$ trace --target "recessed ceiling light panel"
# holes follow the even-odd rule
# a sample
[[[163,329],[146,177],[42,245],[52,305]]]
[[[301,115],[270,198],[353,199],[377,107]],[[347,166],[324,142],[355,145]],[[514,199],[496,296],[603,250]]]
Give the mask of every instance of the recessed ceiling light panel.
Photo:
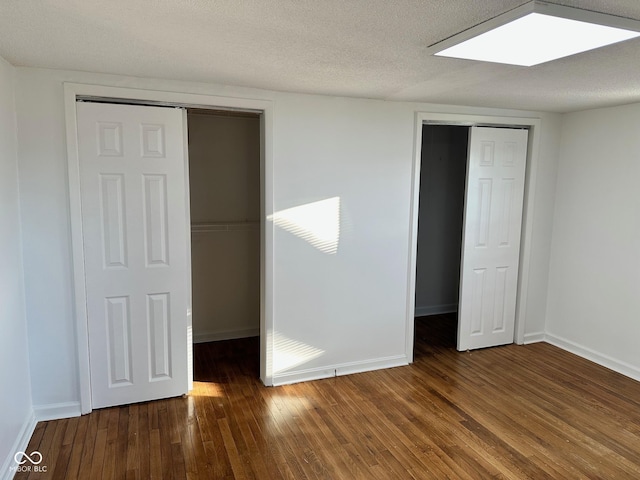
[[[534,1],[524,5],[452,37],[429,48],[429,53],[440,56],[526,66],[531,66],[601,47],[640,36],[640,22],[634,20],[567,7]]]

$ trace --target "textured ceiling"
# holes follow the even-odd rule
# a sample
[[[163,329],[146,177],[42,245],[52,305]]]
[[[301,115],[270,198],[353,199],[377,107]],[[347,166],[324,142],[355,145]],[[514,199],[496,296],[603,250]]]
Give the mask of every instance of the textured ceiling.
[[[524,0],[129,0],[0,0],[0,55],[15,65],[86,71],[159,78],[209,82],[287,91],[395,100],[528,109],[561,112],[640,101],[640,38],[533,67],[520,67],[427,56],[425,47],[522,4]],[[640,0],[562,0],[555,3],[640,19]]]

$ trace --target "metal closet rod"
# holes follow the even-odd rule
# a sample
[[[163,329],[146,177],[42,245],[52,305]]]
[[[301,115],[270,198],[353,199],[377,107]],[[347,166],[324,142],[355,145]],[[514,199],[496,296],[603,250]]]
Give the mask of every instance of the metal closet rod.
[[[105,103],[142,106],[150,106],[172,108],[178,108],[196,111],[196,113],[206,113],[203,111],[212,112],[231,113],[235,112],[239,113],[261,115],[264,111],[255,109],[247,109],[231,107],[223,107],[197,104],[169,102],[146,100],[139,100],[126,98],[106,97],[102,97],[86,95],[76,97],[76,102]]]

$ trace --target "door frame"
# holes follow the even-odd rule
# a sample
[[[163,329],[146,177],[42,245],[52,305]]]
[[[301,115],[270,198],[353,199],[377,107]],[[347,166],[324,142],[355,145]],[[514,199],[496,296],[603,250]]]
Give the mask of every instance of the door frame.
[[[92,412],[89,345],[87,314],[80,186],[80,162],[78,150],[76,104],[78,98],[88,97],[98,100],[127,102],[146,105],[255,111],[260,114],[261,132],[260,144],[261,150],[260,175],[261,179],[260,264],[260,378],[265,385],[272,386],[273,318],[273,223],[268,220],[273,214],[273,102],[268,100],[252,99],[167,91],[159,91],[64,82],[65,123],[66,129],[69,203],[73,267],[72,277],[74,293],[74,309],[77,350],[78,378],[81,414]]]
[[[406,353],[409,363],[413,362],[414,356],[415,301],[420,184],[420,176],[422,149],[422,125],[476,126],[499,127],[523,127],[529,129],[525,175],[525,185],[517,287],[514,338],[515,344],[524,344],[528,287],[529,282],[535,199],[535,190],[539,151],[541,121],[540,117],[519,117],[484,115],[430,112],[418,111],[415,116],[414,149],[414,159],[411,177],[410,224],[409,240],[407,313],[406,322]]]

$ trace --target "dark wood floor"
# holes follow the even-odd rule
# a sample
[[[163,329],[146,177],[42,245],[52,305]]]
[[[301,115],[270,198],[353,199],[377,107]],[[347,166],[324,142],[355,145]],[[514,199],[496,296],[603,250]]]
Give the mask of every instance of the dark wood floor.
[[[99,410],[79,418],[39,423],[27,451],[40,450],[47,473],[29,474],[28,478],[131,479],[320,478],[326,479],[497,478],[565,479],[569,478],[640,479],[640,384],[547,344],[501,347],[463,353],[454,351],[455,322],[446,317],[433,317],[416,322],[416,362],[410,366],[267,389],[258,382],[257,339],[196,345],[196,389],[187,397]]]

